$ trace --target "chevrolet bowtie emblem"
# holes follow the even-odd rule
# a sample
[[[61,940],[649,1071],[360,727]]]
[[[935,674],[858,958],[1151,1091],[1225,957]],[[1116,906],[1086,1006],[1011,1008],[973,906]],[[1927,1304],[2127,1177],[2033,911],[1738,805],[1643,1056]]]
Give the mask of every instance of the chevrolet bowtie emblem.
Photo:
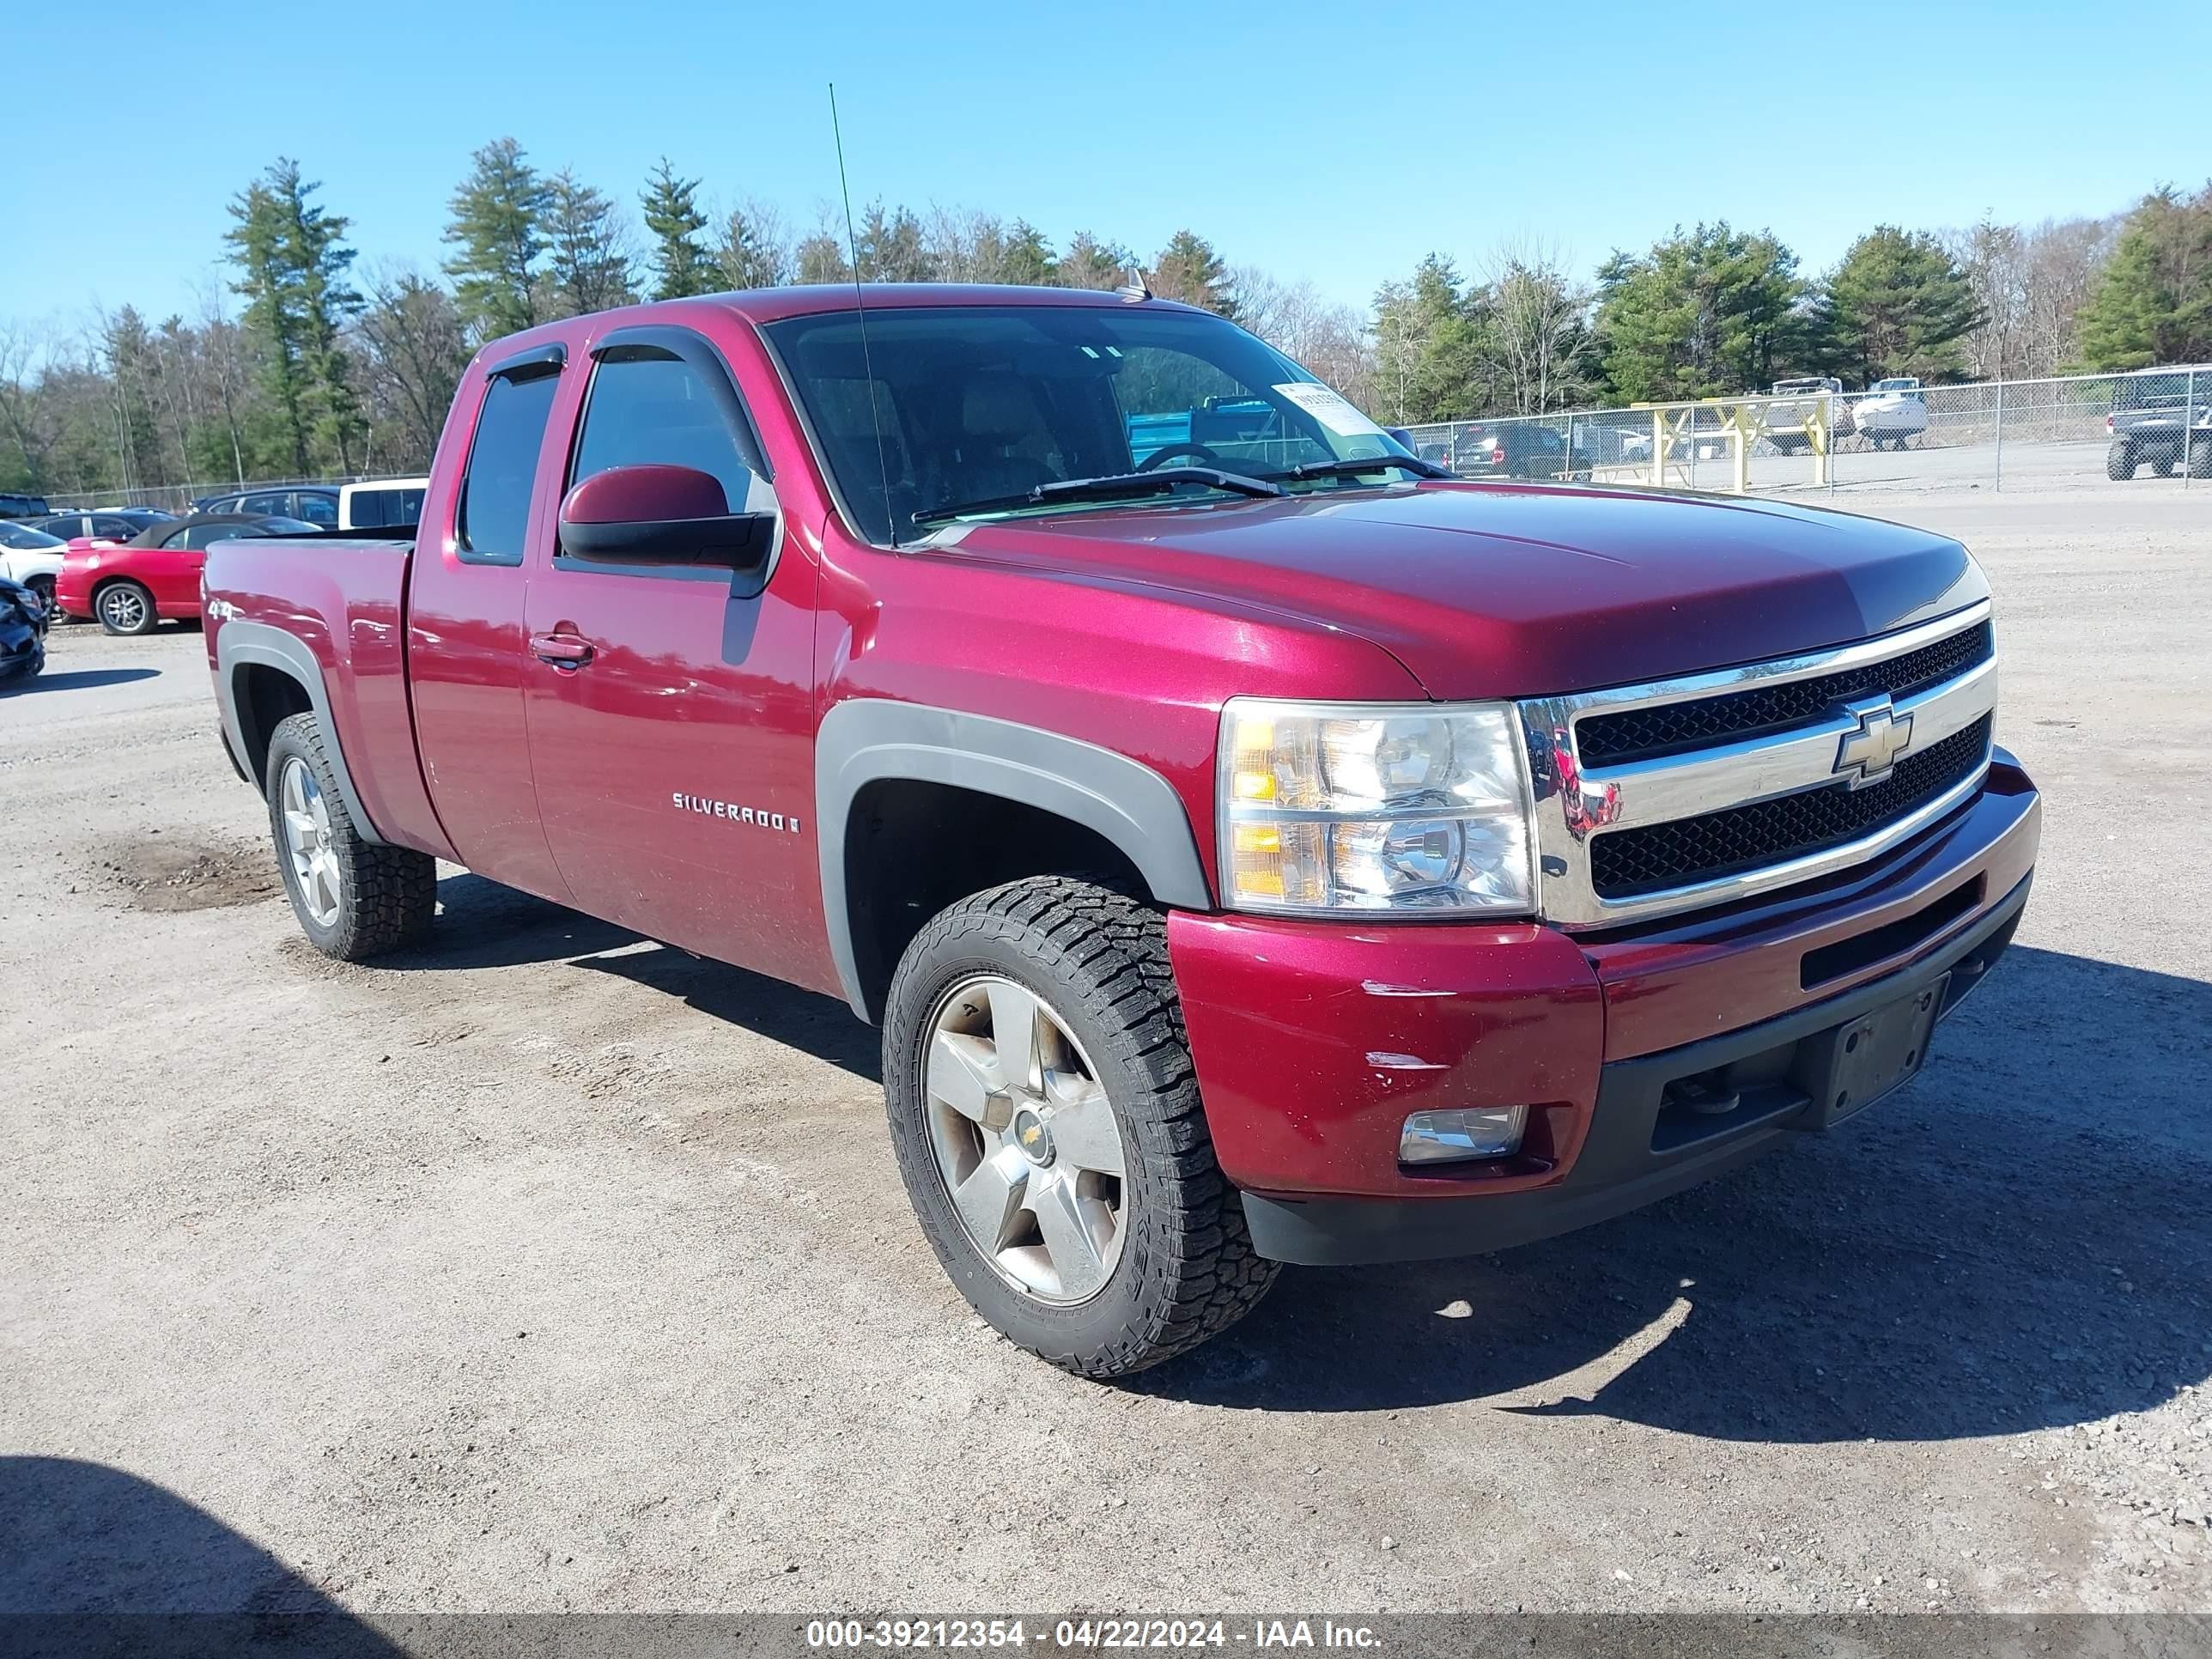
[[[1911,746],[1913,715],[1895,714],[1887,697],[1847,705],[1847,712],[1856,720],[1856,728],[1842,735],[1832,771],[1848,778],[1852,789],[1887,778],[1898,757]]]

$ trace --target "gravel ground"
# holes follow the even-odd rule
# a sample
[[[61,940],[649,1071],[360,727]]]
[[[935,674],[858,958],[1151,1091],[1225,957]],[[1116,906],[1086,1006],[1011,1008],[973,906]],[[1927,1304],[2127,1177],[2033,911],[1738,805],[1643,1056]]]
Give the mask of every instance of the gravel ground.
[[[912,1224],[885,1143],[872,1036],[836,1004],[707,963],[451,871],[436,948],[374,969],[331,964],[305,947],[275,881],[263,811],[221,758],[197,634],[129,641],[63,629],[44,681],[0,702],[0,958],[11,1079],[0,1122],[0,1607],[447,1609],[960,1609],[2159,1610],[2212,1607],[2212,1224],[2211,1020],[2211,491],[1898,499],[1887,509],[1966,537],[1984,556],[2001,604],[2008,742],[2047,791],[2042,877],[2017,946],[1908,1091],[1835,1133],[1632,1218],[1497,1257],[1376,1271],[1294,1270],[1231,1337],[1125,1389],[1075,1382],[999,1343],[945,1283]]]

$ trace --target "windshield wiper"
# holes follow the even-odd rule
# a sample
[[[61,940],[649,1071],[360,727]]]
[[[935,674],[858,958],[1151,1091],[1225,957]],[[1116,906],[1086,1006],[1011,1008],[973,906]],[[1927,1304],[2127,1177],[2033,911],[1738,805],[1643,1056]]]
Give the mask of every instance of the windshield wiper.
[[[1238,473],[1204,466],[1167,466],[1154,470],[1050,482],[1021,493],[938,506],[916,511],[910,516],[915,524],[927,524],[977,514],[1011,511],[1063,502],[1167,494],[1178,485],[1198,484],[1254,497],[1278,497],[1284,493],[1277,483]]]
[[[1455,477],[1449,470],[1420,458],[1404,456],[1385,456],[1373,458],[1310,462],[1263,475],[1267,479],[1295,481],[1361,476],[1394,468],[1412,471],[1419,477],[1448,478]]]

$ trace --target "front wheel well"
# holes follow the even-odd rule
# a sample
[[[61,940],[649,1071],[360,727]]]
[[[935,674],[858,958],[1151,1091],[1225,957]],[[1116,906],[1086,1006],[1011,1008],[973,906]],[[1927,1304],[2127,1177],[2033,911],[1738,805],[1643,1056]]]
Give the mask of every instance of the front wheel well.
[[[845,899],[855,967],[868,1018],[880,1019],[894,972],[907,947],[933,917],[961,899],[1014,880],[1043,875],[1075,873],[1145,902],[1153,897],[1133,861],[1106,836],[1084,824],[1022,801],[951,785],[900,779],[879,779],[862,787],[848,811],[844,837]]]
[[[313,702],[304,684],[282,668],[264,663],[246,663],[236,667],[231,686],[244,752],[239,758],[256,787],[264,788],[267,760],[273,734],[283,720],[293,715],[313,712]]]

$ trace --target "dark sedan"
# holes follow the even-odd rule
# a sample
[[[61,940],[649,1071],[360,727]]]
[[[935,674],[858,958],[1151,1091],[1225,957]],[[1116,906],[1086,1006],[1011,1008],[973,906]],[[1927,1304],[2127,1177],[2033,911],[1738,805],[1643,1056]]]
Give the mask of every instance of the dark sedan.
[[[45,638],[49,619],[38,595],[24,585],[0,578],[0,686],[18,684],[40,673],[45,664]]]

